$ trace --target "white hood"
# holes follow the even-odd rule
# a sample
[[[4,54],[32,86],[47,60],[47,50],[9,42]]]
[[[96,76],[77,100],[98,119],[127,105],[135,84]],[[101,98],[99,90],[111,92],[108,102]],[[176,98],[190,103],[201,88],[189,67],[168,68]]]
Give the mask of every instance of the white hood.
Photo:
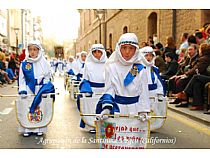
[[[124,65],[131,65],[135,63],[140,63],[139,52],[138,40],[137,36],[133,33],[126,33],[122,35],[119,40],[117,44],[116,45],[115,51],[113,52],[108,61],[108,63],[109,63],[113,62],[118,61]],[[133,57],[128,61],[125,60],[122,56],[120,50],[121,45],[125,45],[123,44],[128,44],[132,45],[136,47],[136,51]]]
[[[87,61],[88,62],[103,63],[105,63],[107,59],[106,52],[103,45],[101,44],[93,44],[90,49],[90,53],[88,54]],[[96,59],[93,54],[93,50],[94,52],[96,50],[100,50],[102,52],[102,56],[101,56],[100,60]]]

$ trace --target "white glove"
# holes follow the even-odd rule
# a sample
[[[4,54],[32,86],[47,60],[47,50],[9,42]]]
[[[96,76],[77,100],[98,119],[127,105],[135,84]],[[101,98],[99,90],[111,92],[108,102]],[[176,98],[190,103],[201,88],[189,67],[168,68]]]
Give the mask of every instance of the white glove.
[[[85,97],[87,97],[91,96],[91,93],[85,93]]]
[[[164,98],[165,97],[161,94],[156,95],[158,96],[158,101],[162,102]]]
[[[47,94],[42,94],[42,97],[46,98],[47,96]]]
[[[138,119],[143,122],[148,120],[149,118],[147,113],[145,112],[140,112],[139,115]]]
[[[105,114],[110,114],[110,110],[109,109],[105,109],[100,113],[102,114],[100,114],[95,118],[98,120],[104,120],[108,119],[108,116]]]
[[[20,95],[21,99],[26,99],[27,98],[27,94],[22,94]]]

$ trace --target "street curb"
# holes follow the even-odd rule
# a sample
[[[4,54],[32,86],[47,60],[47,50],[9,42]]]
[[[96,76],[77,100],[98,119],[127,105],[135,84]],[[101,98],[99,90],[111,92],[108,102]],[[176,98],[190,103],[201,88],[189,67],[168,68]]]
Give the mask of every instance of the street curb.
[[[169,105],[168,104],[168,109],[175,112],[188,117],[188,118],[192,119],[196,121],[204,124],[210,126],[210,120],[204,119],[206,118],[198,117],[195,115],[193,115],[189,113],[175,107],[173,107]],[[203,115],[205,115],[204,113]]]

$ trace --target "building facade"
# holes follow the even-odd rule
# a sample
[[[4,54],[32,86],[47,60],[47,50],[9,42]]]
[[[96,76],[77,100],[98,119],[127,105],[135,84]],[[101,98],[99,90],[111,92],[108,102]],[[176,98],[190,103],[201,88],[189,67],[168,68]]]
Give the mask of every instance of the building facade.
[[[43,34],[41,24],[41,17],[39,16],[37,16],[33,18],[33,32],[34,36],[33,34],[35,40],[39,40],[42,44],[43,40]]]
[[[157,39],[163,44],[166,44],[166,36],[174,36],[177,46],[180,44],[180,37],[183,32],[188,32],[189,34],[193,34],[195,30],[200,29],[205,23],[210,22],[210,10],[202,10],[196,9],[192,10],[188,9],[187,10],[179,9],[164,9],[154,10],[146,9],[148,10],[138,9],[112,9],[104,10],[99,14],[98,10],[88,9],[83,9],[79,10],[80,15],[80,27],[79,29],[76,49],[78,53],[83,50],[88,51],[88,50],[92,44],[101,42],[105,47],[114,50],[116,45],[117,41],[122,34],[126,32],[132,32],[136,34],[139,39],[139,43],[147,41],[149,36],[157,35]]]
[[[31,40],[36,39],[40,40],[42,43],[42,39],[41,18],[39,17],[33,17],[32,13],[30,9],[3,9],[5,10],[0,10],[0,47],[7,50],[9,52],[13,52],[17,51],[19,53],[26,47]]]
[[[7,11],[6,9],[4,10],[0,10],[0,47],[2,48],[6,48],[7,38]]]

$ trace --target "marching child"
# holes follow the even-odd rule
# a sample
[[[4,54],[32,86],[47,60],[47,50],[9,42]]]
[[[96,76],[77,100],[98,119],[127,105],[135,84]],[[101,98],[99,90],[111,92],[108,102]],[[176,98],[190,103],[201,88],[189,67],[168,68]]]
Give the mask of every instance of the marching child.
[[[90,50],[90,52],[87,58],[84,69],[84,75],[83,80],[80,85],[79,90],[80,88],[80,93],[85,93],[87,97],[88,96],[92,96],[90,95],[94,93],[100,94],[103,94],[105,89],[104,90],[105,84],[105,63],[107,58],[106,53],[106,52],[103,45],[101,44],[93,44]],[[85,124],[83,120],[81,118],[80,126],[81,128],[85,128]],[[90,132],[93,133],[96,131],[92,129]],[[79,103],[79,99],[77,103],[79,104]],[[80,107],[79,105],[77,106]]]
[[[154,64],[155,56],[156,56],[154,50],[153,52],[153,48],[149,46],[147,46],[140,49],[140,51],[142,58],[143,65],[145,66],[147,71],[148,85],[149,93],[150,97],[158,97],[159,100],[161,100],[163,99],[164,91],[163,86],[163,82],[159,74],[159,70],[158,69]]]
[[[114,114],[114,112],[119,112],[122,114],[138,114],[142,122],[148,119],[148,114],[150,110],[149,96],[148,85],[147,86],[148,81],[146,73],[146,69],[144,67],[141,63],[139,56],[139,51],[138,40],[137,36],[133,33],[126,33],[121,36],[116,46],[116,49],[110,57],[107,62],[105,68],[105,93],[100,99],[97,105],[96,110],[96,114],[100,114],[101,119],[105,119],[107,118],[105,114]]]
[[[20,93],[22,99],[27,99],[27,95],[29,94],[33,94],[37,95],[35,96],[29,112],[32,116],[41,101],[42,94],[52,93],[56,92],[53,85],[50,81],[51,76],[50,65],[47,61],[44,56],[44,53],[41,45],[39,41],[31,41],[28,45],[27,49],[26,50],[26,56],[25,60],[21,63],[20,67],[19,82],[19,95]],[[39,136],[43,135],[47,130],[47,127],[28,129],[21,126],[20,125],[18,131],[22,133],[25,137],[29,136],[31,133],[35,133]]]
[[[76,62],[75,66],[73,66],[73,69],[76,71],[74,72],[76,76],[76,80],[79,81],[81,81],[82,78],[84,73],[84,69],[85,61],[87,56],[87,52],[83,51],[79,54],[79,56]]]

